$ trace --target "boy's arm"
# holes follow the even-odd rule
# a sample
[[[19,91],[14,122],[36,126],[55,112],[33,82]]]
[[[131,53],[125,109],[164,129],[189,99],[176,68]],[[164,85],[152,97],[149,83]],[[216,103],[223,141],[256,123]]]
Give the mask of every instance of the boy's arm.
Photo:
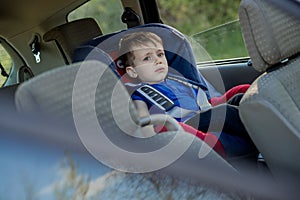
[[[143,101],[139,100],[135,100],[133,101],[137,109],[139,117],[148,117],[150,114],[148,110],[147,104]]]
[[[137,109],[139,117],[146,117],[150,116],[150,115],[147,104],[143,101],[139,100],[135,100],[133,101]],[[161,127],[165,127],[168,130],[174,130],[174,125],[170,123],[167,121],[162,121],[162,123],[158,125],[161,125]],[[152,133],[153,135],[157,133],[155,130],[153,125],[150,125],[143,127],[143,131],[144,131],[144,129],[148,136],[148,131]],[[162,128],[155,127],[159,129],[156,131],[158,131]]]
[[[133,102],[135,105],[137,109],[139,117],[142,118],[142,117],[146,117],[150,116],[150,114],[148,110],[147,104],[143,101],[139,100],[134,100]],[[150,137],[156,134],[155,130],[154,129],[153,125],[148,125],[142,128],[142,132],[143,132],[145,137]]]

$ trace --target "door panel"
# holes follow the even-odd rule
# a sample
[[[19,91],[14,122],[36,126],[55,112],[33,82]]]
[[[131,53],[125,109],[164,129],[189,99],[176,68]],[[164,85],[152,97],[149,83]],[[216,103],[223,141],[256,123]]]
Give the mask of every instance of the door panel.
[[[247,83],[251,84],[261,73],[255,70],[252,66],[247,63],[249,62],[242,62],[240,63],[231,63],[214,65],[206,66],[198,66],[199,71],[219,92],[223,93],[225,88],[225,92],[226,91],[234,86]]]

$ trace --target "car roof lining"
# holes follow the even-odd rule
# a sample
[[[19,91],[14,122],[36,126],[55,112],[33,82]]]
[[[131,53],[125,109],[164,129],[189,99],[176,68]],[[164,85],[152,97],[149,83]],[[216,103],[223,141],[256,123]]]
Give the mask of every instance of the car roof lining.
[[[56,22],[60,21],[61,24],[67,22],[66,16],[68,13],[75,9],[89,0],[56,0],[48,1],[26,0],[22,1],[16,0],[0,0],[0,36],[1,36],[7,39],[11,38],[17,35],[39,26],[47,31],[54,27],[60,25]],[[131,8],[140,15],[142,21],[141,22],[143,25],[143,17],[141,8],[138,0],[120,0],[123,7],[129,7]]]
[[[65,14],[87,1],[88,0],[55,0],[44,2],[46,1],[26,0],[28,1],[8,0],[2,0],[0,3],[0,16],[1,14],[0,23],[0,34],[6,38],[12,37],[27,30],[44,23],[49,20],[51,21],[51,17],[56,16],[60,17],[63,19],[65,18]],[[18,29],[15,28],[18,27]]]

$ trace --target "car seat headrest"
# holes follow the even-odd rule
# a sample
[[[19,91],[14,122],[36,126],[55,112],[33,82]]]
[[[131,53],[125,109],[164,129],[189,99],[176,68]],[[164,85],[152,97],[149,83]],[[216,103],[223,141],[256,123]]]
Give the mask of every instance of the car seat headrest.
[[[119,54],[119,42],[122,37],[127,34],[138,31],[149,31],[154,33],[161,37],[163,41],[167,59],[169,65],[172,69],[186,78],[193,81],[198,82],[204,83],[204,79],[200,76],[196,67],[196,63],[190,43],[184,35],[175,29],[169,26],[163,24],[153,23],[132,28],[107,35],[102,36],[95,38],[74,51],[73,62],[78,62],[87,59],[94,59],[96,56],[87,55],[95,48],[101,49],[111,55],[111,56],[115,61],[119,74],[123,75],[124,71],[122,65],[118,60]]]
[[[80,62],[74,64],[53,69],[37,76],[25,82],[17,89],[15,97],[16,108],[18,112],[28,114],[44,117],[68,124],[75,122],[76,117],[81,120],[85,120],[93,118],[97,118],[103,130],[108,132],[115,128],[111,127],[122,127],[124,130],[133,131],[138,128],[136,123],[138,117],[129,95],[123,85],[109,68],[105,60],[101,62],[93,60],[88,61]]]
[[[259,0],[243,0],[240,5],[239,12],[240,21],[244,39],[254,67],[257,71],[265,71],[270,67],[286,59],[298,54],[300,50],[300,21],[299,21],[273,5],[267,1]]]
[[[97,36],[102,35],[102,32],[97,23],[93,18],[83,18],[85,19],[81,19],[69,22],[56,27],[47,32],[43,37],[43,39],[47,42],[52,41],[54,40],[61,49],[65,55],[67,63],[68,64],[72,62],[72,55],[74,50],[81,45],[86,42]]]

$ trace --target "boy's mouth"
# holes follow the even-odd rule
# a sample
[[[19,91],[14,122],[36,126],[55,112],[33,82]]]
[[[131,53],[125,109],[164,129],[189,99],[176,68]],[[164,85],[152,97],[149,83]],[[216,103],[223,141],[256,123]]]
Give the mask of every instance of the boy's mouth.
[[[157,72],[161,72],[165,71],[165,68],[163,67],[159,67],[159,68],[154,71]]]

